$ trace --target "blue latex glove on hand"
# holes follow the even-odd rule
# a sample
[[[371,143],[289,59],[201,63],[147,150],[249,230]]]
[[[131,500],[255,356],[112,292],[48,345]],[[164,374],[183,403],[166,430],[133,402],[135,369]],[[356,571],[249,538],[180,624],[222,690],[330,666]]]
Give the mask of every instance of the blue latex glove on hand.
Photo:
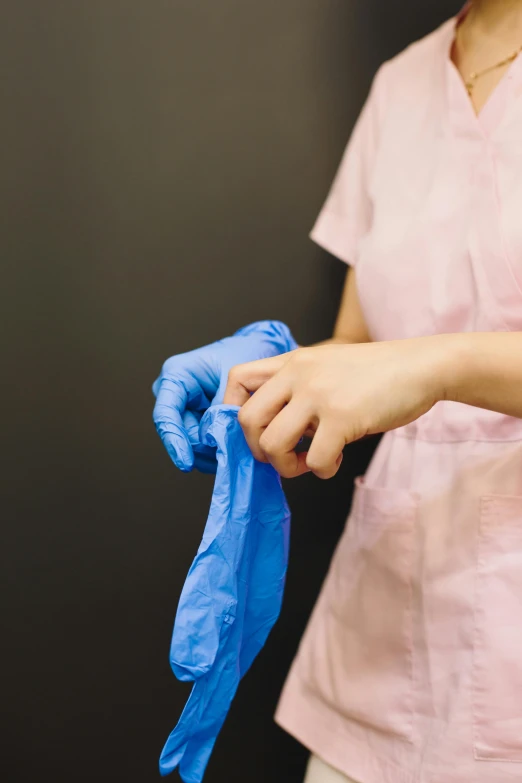
[[[297,345],[286,325],[276,321],[259,321],[244,327],[232,336],[193,351],[173,356],[164,363],[160,376],[153,385],[153,391],[156,397],[153,418],[157,430],[174,464],[182,471],[189,472],[195,467],[202,472],[216,473],[215,449],[200,442],[199,426],[203,413],[213,404],[222,403],[230,369],[236,365],[281,354],[296,349]]]

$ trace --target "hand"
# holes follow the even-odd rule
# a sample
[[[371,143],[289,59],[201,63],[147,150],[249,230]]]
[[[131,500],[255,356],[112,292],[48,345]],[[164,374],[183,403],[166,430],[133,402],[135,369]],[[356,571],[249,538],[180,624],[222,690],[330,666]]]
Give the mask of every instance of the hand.
[[[199,349],[172,357],[164,363],[161,374],[152,387],[156,397],[153,418],[157,430],[172,460],[179,469],[188,473],[195,465],[201,472],[215,472],[216,466],[214,450],[200,442],[199,425],[202,415],[210,405],[222,402],[229,371],[236,364],[266,357],[271,357],[284,352],[294,350],[297,346],[287,326],[277,321],[260,321],[241,328],[235,335]]]
[[[344,345],[332,344],[300,349],[290,354],[237,366],[231,370],[224,399],[225,403],[242,406],[239,419],[251,450],[258,460],[271,463],[283,477],[290,478],[311,471],[321,478],[331,478],[340,466],[344,446],[367,435],[387,431],[407,424],[428,411],[444,394],[444,372],[449,354],[445,340],[449,335],[395,341]],[[296,453],[295,447],[306,433],[314,436],[308,452]]]

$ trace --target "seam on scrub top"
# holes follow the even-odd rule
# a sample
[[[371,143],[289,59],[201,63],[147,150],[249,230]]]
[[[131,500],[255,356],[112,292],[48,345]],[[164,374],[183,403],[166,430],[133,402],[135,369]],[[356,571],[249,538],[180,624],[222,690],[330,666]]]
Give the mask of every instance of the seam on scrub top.
[[[478,734],[479,722],[477,698],[478,694],[475,684],[479,666],[477,658],[478,654],[478,643],[480,634],[479,627],[479,613],[482,618],[482,630],[484,626],[483,610],[479,608],[479,593],[483,593],[479,587],[483,573],[483,569],[486,563],[486,558],[482,552],[481,543],[485,543],[484,539],[486,516],[489,523],[499,518],[498,505],[494,497],[490,495],[485,495],[480,498],[479,513],[479,521],[477,530],[476,549],[476,572],[474,598],[474,633],[472,657],[473,664],[472,679],[472,704],[473,726],[473,746],[474,758],[478,761],[491,762],[489,763],[500,762],[514,764],[522,764],[522,747],[516,752],[521,754],[521,758],[516,759],[506,758],[501,755],[495,755],[496,752],[492,746],[492,756],[482,756],[477,746],[480,742]]]
[[[409,716],[408,731],[408,735],[405,739],[410,744],[414,744],[413,740],[414,712],[413,704],[414,700],[414,694],[417,693],[415,676],[416,672],[414,665],[414,650],[413,605],[414,593],[413,589],[414,557],[417,548],[414,544],[416,539],[418,515],[418,504],[412,509],[408,509],[409,527],[409,539],[407,543],[408,555],[408,577],[407,588],[408,592],[407,619],[408,623],[407,638],[407,647],[408,651],[407,655],[409,676],[409,692],[407,696],[407,700]]]
[[[491,505],[481,497],[479,501],[478,510],[478,517],[476,530],[475,551],[475,574],[473,598],[473,637],[472,660],[472,675],[471,680],[472,694],[473,746],[473,752],[475,759],[479,758],[477,749],[478,737],[478,711],[476,683],[476,679],[478,671],[478,655],[479,629],[479,594],[480,590],[481,574],[483,566],[483,558],[481,553],[482,533],[482,527],[486,512],[486,506]],[[491,508],[487,510],[491,514]]]
[[[439,443],[517,443],[517,442],[522,444],[522,434],[515,438],[510,439],[482,438],[467,438],[447,439],[443,438],[439,439],[429,438],[425,438],[418,434],[412,435],[401,433],[397,430],[392,430],[396,435],[396,437],[411,440],[418,440],[423,442],[436,444]]]

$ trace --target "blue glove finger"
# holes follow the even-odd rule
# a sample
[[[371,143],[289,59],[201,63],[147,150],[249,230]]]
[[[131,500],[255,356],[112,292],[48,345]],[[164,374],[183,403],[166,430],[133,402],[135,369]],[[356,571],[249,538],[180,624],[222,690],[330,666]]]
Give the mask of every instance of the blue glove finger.
[[[240,328],[234,336],[266,335],[267,340],[271,342],[275,349],[274,353],[277,354],[296,349],[298,347],[287,325],[279,321],[259,321]]]
[[[194,457],[194,467],[200,472],[207,474],[215,474],[217,469],[216,449],[202,444],[200,440],[200,423],[202,414],[194,412],[190,410],[186,410],[183,419],[184,427],[193,449]]]
[[[159,376],[154,382],[152,386],[152,391],[155,397],[157,396],[159,388],[162,378],[162,376]]]
[[[186,409],[183,414],[183,426],[192,447],[195,452],[201,444],[199,430],[202,413]]]
[[[157,388],[157,397],[153,412],[153,420],[157,431],[169,455],[176,466],[181,470],[185,472],[192,470],[194,463],[194,453],[182,418],[186,407],[188,396],[184,386],[180,383],[164,378]]]

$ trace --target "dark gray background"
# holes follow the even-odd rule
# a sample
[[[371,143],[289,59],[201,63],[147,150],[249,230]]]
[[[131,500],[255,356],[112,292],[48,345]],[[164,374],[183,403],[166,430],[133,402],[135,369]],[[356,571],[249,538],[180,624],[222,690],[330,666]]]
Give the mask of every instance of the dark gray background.
[[[383,2],[360,0],[18,0],[3,3],[0,15],[0,183],[2,423],[1,662],[2,747],[1,778],[9,783],[50,780],[54,783],[157,780],[157,756],[189,692],[168,670],[168,647],[178,595],[201,534],[212,486],[212,478],[176,473],[151,425],[151,384],[165,357],[216,339],[255,319],[284,319],[302,344],[326,338],[331,331],[346,269],[313,245],[307,238],[377,65],[435,26],[458,7],[453,0]],[[349,507],[353,476],[364,471],[374,442],[351,447],[339,476],[328,483],[306,477],[285,486],[294,512],[291,560],[284,613],[261,657],[243,683],[208,770],[207,782],[300,782],[306,752],[271,722],[278,693]]]

